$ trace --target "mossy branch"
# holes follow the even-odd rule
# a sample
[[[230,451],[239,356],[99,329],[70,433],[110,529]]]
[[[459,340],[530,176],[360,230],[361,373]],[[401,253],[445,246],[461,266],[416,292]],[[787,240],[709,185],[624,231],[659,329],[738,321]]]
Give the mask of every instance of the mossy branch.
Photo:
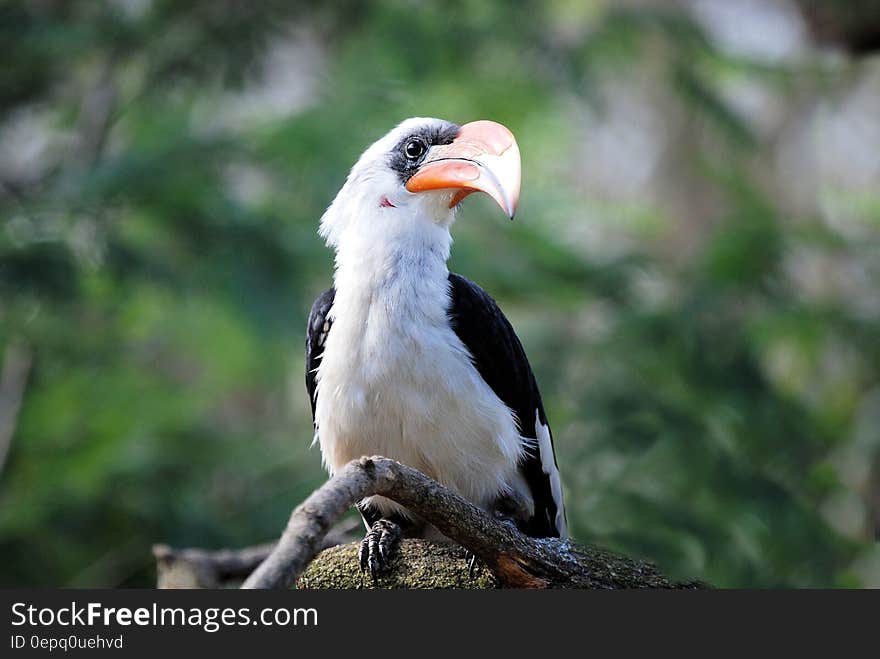
[[[656,588],[687,587],[695,584],[675,584],[662,575],[650,564],[552,538],[536,539],[525,536],[510,526],[497,521],[472,504],[415,469],[386,458],[376,456],[362,458],[351,462],[295,509],[280,540],[266,559],[244,582],[243,588],[289,588],[297,581],[321,549],[323,540],[333,524],[358,501],[368,496],[379,495],[396,501],[434,526],[443,534],[471,552],[486,566],[500,587],[551,588]]]

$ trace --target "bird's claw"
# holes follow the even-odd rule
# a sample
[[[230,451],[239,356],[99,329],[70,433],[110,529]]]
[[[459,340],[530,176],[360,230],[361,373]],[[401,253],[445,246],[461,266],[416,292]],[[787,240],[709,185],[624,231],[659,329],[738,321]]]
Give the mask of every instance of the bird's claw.
[[[375,585],[382,571],[387,568],[396,551],[402,536],[402,529],[398,524],[387,519],[380,519],[374,523],[363,539],[359,549],[358,556],[361,572],[369,571],[371,577]]]
[[[515,519],[513,515],[509,513],[497,510],[493,514],[495,520],[507,526],[512,530],[517,531],[519,530]]]

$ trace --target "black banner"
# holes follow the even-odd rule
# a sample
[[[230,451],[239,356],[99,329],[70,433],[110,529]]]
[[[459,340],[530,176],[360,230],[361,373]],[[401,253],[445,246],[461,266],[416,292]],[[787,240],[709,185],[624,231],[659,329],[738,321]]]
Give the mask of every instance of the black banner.
[[[787,651],[798,647],[831,651],[876,646],[869,638],[880,611],[880,591],[616,591],[286,591],[266,592],[223,590],[163,591],[135,590],[21,590],[1,590],[6,632],[0,656],[11,657],[34,652],[59,656],[72,652],[99,652],[117,656],[140,655],[144,652],[250,652],[288,649],[287,653],[309,649],[330,655],[352,652],[407,654],[428,646],[451,654],[475,649],[487,641],[495,653],[507,648],[533,652],[595,649],[599,643],[610,650],[708,650],[737,648],[753,652],[769,640],[784,641]],[[870,646],[858,645],[862,636]]]

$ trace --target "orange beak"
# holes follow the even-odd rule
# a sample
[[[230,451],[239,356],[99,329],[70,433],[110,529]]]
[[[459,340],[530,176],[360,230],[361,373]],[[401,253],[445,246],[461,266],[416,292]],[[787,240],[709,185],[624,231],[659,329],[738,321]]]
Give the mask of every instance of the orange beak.
[[[451,144],[433,147],[428,157],[416,173],[406,183],[406,190],[414,193],[432,190],[457,190],[450,203],[451,209],[472,192],[484,192],[493,198],[509,217],[513,220],[519,198],[521,178],[521,167],[519,149],[513,134],[503,125],[490,121],[482,120],[465,124]]]

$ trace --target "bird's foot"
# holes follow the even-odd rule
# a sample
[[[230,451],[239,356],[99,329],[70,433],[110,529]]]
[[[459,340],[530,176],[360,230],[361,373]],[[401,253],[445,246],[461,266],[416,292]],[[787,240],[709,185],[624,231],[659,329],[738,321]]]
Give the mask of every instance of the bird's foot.
[[[495,520],[503,524],[512,530],[519,531],[514,514],[505,511],[495,510],[493,516]]]
[[[361,572],[369,571],[374,584],[377,583],[378,577],[389,565],[399,545],[402,535],[402,529],[397,523],[384,518],[376,521],[365,536],[361,544],[358,555]]]

